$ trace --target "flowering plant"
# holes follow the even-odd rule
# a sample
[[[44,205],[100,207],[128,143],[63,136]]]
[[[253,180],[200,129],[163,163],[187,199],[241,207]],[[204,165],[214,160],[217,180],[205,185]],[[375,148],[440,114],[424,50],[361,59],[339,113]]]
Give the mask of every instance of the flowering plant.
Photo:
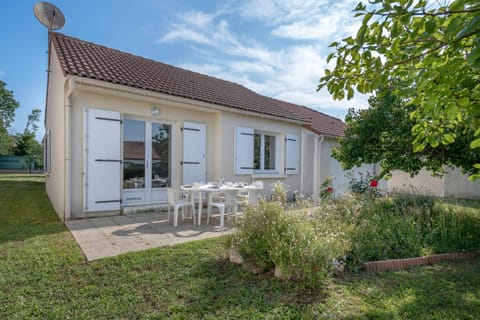
[[[334,189],[332,185],[333,179],[330,177],[328,177],[321,185],[320,197],[322,200],[326,200],[332,198],[333,196]]]
[[[351,177],[349,184],[350,190],[353,194],[372,200],[379,197],[381,194],[377,188],[379,183],[377,179],[373,178],[369,173],[365,174],[361,172],[358,172],[359,178],[355,178]]]

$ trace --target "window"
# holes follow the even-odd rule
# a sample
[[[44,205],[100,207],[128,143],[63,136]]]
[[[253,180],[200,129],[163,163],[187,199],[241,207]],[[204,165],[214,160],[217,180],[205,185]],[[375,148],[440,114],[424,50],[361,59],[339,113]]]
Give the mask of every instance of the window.
[[[254,132],[254,170],[262,170],[260,171],[275,170],[276,168],[276,156],[275,158],[276,150],[276,141],[275,136],[257,132]]]
[[[298,135],[286,133],[285,135],[268,133],[246,127],[235,127],[235,174],[271,173],[276,174],[282,173],[287,175],[300,174],[300,139]],[[281,166],[281,159],[285,160],[283,168]],[[284,154],[279,153],[283,148]]]
[[[51,171],[51,132],[52,131],[48,130],[45,134],[43,142],[44,152],[44,171],[48,173],[52,172]]]
[[[151,184],[152,188],[156,188],[167,187],[171,181],[170,174],[170,155],[171,145],[170,147],[171,139],[171,126],[166,124],[152,123],[151,138],[152,160]]]
[[[124,124],[124,143],[123,150],[124,154],[123,169],[123,173],[124,189],[132,189],[145,188],[145,122],[136,120],[125,119]]]

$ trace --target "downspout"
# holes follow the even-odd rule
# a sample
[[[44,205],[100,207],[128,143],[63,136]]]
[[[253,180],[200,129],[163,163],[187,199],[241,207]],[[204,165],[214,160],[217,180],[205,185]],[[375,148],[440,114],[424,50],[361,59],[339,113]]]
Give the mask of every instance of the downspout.
[[[304,176],[305,172],[304,167],[304,159],[305,159],[304,155],[304,151],[305,135],[305,130],[302,126],[301,135],[301,148],[300,157],[301,155],[300,163],[301,161],[300,168],[300,180],[301,178],[300,185],[300,195],[304,196],[302,195],[304,195],[303,189],[304,191]]]
[[[313,199],[318,202],[319,187],[319,183],[320,177],[319,172],[321,175],[321,166],[318,161],[321,161],[321,149],[324,138],[324,134],[320,134],[322,135],[316,137],[314,143],[314,159],[313,178],[314,176],[313,183]]]
[[[70,78],[66,81],[68,81],[68,88],[65,97],[64,124],[64,144],[65,160],[64,165],[65,169],[64,182],[64,217],[63,221],[66,222],[70,217],[70,188],[71,158],[70,133],[71,111],[71,98],[73,94],[74,88],[74,80]]]

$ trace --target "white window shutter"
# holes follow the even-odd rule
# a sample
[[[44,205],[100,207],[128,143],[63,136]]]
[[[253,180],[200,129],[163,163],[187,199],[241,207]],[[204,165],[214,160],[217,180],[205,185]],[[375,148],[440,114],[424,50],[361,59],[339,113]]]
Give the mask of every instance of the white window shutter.
[[[286,156],[285,167],[285,174],[298,174],[300,165],[300,145],[299,136],[292,134],[287,134],[285,141]]]
[[[116,211],[120,210],[121,197],[120,193],[121,187],[121,171],[122,163],[120,142],[121,140],[121,116],[119,112],[95,109],[85,109],[85,159],[84,202],[84,211],[88,212],[93,211]]]
[[[235,174],[253,174],[254,150],[254,129],[250,128],[242,127],[236,127],[235,152]]]
[[[202,182],[206,181],[206,125],[202,123],[187,122],[185,121],[182,128],[183,134],[183,161],[181,162],[183,174],[183,184],[189,184],[195,182]]]

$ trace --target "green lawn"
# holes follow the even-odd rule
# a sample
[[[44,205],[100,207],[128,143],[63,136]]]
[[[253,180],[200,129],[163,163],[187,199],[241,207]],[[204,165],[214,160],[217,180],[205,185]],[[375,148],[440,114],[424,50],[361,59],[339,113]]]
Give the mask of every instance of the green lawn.
[[[378,274],[352,274],[333,279],[321,289],[309,291],[297,284],[279,281],[269,275],[253,275],[228,262],[224,247],[225,238],[210,239],[166,248],[153,249],[100,260],[88,263],[70,234],[58,220],[45,195],[42,176],[0,175],[0,319],[132,319],[136,318],[155,319],[404,319],[477,319],[480,314],[480,260],[449,263],[397,272]]]

